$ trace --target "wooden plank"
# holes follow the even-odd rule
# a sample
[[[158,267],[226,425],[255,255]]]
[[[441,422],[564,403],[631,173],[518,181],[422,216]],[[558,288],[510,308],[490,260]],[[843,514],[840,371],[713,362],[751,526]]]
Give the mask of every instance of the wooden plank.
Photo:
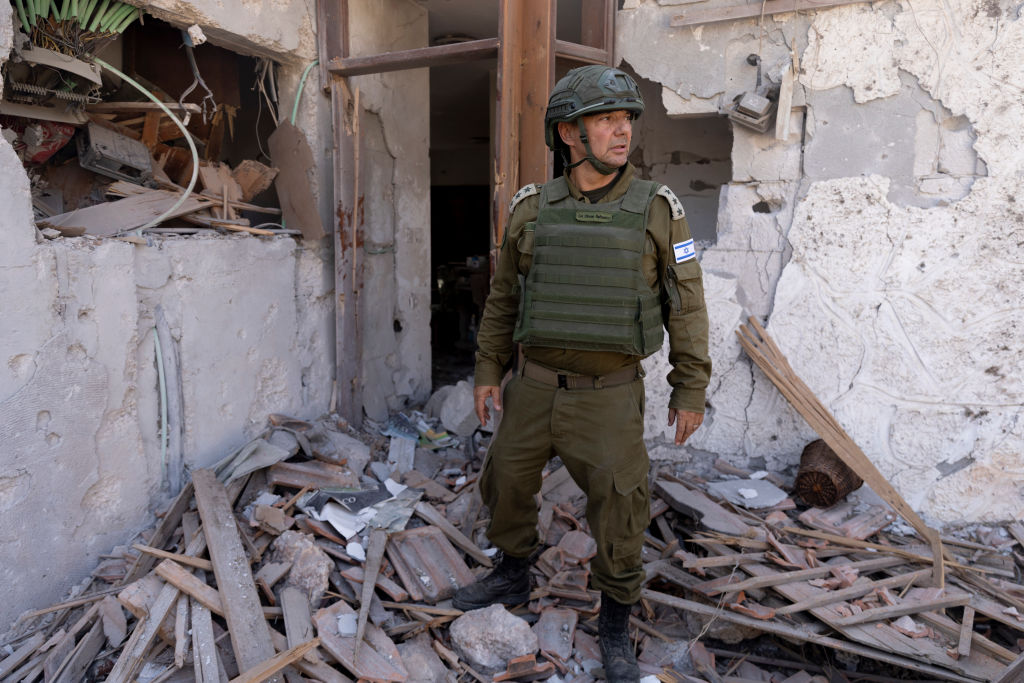
[[[312,680],[327,683],[353,683],[351,679],[344,675],[336,668],[327,664],[315,649],[306,655],[307,656],[292,663],[293,667]],[[274,630],[270,630],[276,648],[281,652],[289,648],[285,636]]]
[[[277,654],[260,664],[232,679],[229,683],[260,683],[304,656],[320,644],[320,638],[316,638],[296,646]]]
[[[1020,683],[1021,680],[1024,680],[1024,653],[1021,653],[1002,673],[999,678],[994,680],[993,683]]]
[[[847,588],[829,591],[818,596],[810,598],[776,609],[776,617],[796,613],[860,597],[878,589],[896,586],[907,586],[930,576],[931,570],[927,569],[912,572],[874,581],[863,580]]]
[[[77,683],[83,680],[87,669],[101,649],[105,641],[102,622],[98,619],[91,629],[79,642],[69,657],[63,664],[59,673],[53,677],[46,680],[54,683]]]
[[[283,121],[269,137],[267,141],[273,163],[280,171],[275,180],[275,185],[285,221],[291,227],[301,229],[304,239],[316,241],[326,236],[310,181],[310,175],[315,167],[312,151],[303,131],[287,121]]]
[[[670,20],[670,27],[675,28],[757,17],[761,15],[770,16],[779,13],[821,9],[867,1],[864,0],[798,0],[774,0],[770,3],[752,2],[742,5],[689,10],[677,15]]]
[[[529,38],[524,42],[519,76],[524,80],[521,90],[519,146],[519,185],[529,182],[544,183],[552,178],[552,153],[546,144],[543,123],[549,94],[554,84],[555,66],[554,54],[555,50],[556,0],[521,0],[520,30]]]
[[[498,247],[502,243],[510,200],[520,186],[519,160],[520,122],[520,109],[522,101],[522,84],[521,65],[524,39],[519,20],[520,0],[499,0],[499,39],[497,81],[496,85],[498,96],[494,136],[495,174],[492,191],[491,252],[490,265],[492,272],[497,261]]]
[[[700,585],[694,588],[710,595],[727,594],[759,588],[777,586],[803,580],[829,576],[834,568],[843,567],[860,571],[871,571],[905,564],[901,558],[893,557],[883,557],[857,562],[825,565],[815,568],[783,572],[753,578],[723,585],[719,585],[714,582],[705,582],[703,589]]]
[[[368,74],[461,63],[493,58],[497,55],[499,42],[498,38],[486,38],[447,45],[433,46],[396,51],[361,57],[332,58],[328,65],[328,71],[338,77],[348,77]]]
[[[357,378],[361,367],[361,350],[358,343],[358,327],[356,314],[358,305],[354,263],[355,241],[351,239],[356,213],[351,179],[354,175],[354,144],[352,122],[352,97],[346,82],[338,77],[333,77],[330,85],[332,121],[334,140],[332,151],[334,186],[334,215],[336,220],[333,225],[335,300],[335,388],[338,413],[358,429],[362,419],[361,381]]]
[[[332,76],[328,70],[330,59],[348,57],[348,0],[317,0],[316,4],[317,48],[318,46],[320,85],[321,91],[328,92],[331,86]]]
[[[387,541],[387,531],[381,528],[374,528],[370,531],[367,544],[366,559],[364,573],[364,579],[360,596],[360,606],[357,619],[356,644],[362,643],[365,631],[371,603],[373,598],[376,581],[381,565]]]
[[[818,634],[802,628],[790,626],[771,621],[761,620],[730,612],[717,607],[687,600],[642,588],[641,598],[677,609],[742,625],[758,630],[803,642],[810,642],[827,648],[860,656],[933,676],[939,679],[964,683],[976,683],[977,679],[953,674],[943,668],[873,648]]]
[[[173,585],[165,584],[154,602],[149,608],[148,615],[140,618],[107,679],[111,683],[129,683],[135,677],[142,665],[143,658],[157,636],[164,620],[176,603],[179,592]],[[202,553],[206,548],[206,537],[202,534],[197,534],[188,543],[184,554],[194,556]],[[183,492],[189,488],[187,485]]]
[[[67,630],[62,637],[57,640],[52,647],[44,662],[44,674],[47,681],[54,679],[65,669],[76,648],[75,642],[79,634],[94,623],[99,615],[99,604],[94,604],[71,626]]]
[[[345,488],[358,486],[359,481],[357,476],[346,468],[319,461],[308,461],[306,462],[282,462],[272,465],[267,471],[267,481],[270,486],[286,486],[296,488],[302,488],[308,486],[315,488]]]
[[[929,600],[904,600],[896,604],[877,608],[869,609],[857,614],[832,620],[832,623],[837,626],[847,626],[895,618],[906,615],[939,610],[950,607],[967,605],[971,597],[968,593],[961,591],[950,593],[950,589],[945,589],[947,594],[942,597]]]
[[[64,236],[79,236],[85,234],[101,237],[109,237],[142,227],[168,210],[178,201],[178,194],[164,190],[147,190],[146,192],[119,200],[78,209],[59,215],[42,219],[39,223],[40,227],[49,227],[59,230]],[[167,216],[165,220],[205,209],[211,205],[211,201],[195,196],[190,196]]]
[[[975,610],[968,605],[964,609],[957,649],[958,654],[962,657],[966,657],[970,656]]]
[[[445,487],[416,470],[412,470],[403,475],[403,481],[408,487],[423,489],[426,497],[448,503],[456,499],[456,495]]]
[[[275,653],[248,561],[245,555],[235,519],[224,487],[210,469],[199,469],[193,472],[196,501],[209,547],[209,553],[213,566],[235,657],[241,670],[248,670],[273,657]],[[273,676],[274,683],[280,683],[280,677]]]
[[[464,534],[455,527],[435,508],[428,503],[421,501],[415,505],[415,513],[427,522],[436,526],[456,545],[472,557],[480,564],[486,567],[492,567],[491,559]]]
[[[974,633],[972,637],[972,648],[976,651],[982,650],[996,659],[1006,663],[1012,662],[1017,653],[1006,648],[992,641],[978,633]],[[958,638],[961,630],[961,625],[948,617],[937,613],[918,613],[915,618],[927,623],[940,632],[952,639]]]
[[[2,680],[33,655],[46,638],[42,632],[37,632],[23,642],[21,646],[14,651],[11,655],[0,661],[0,680]]]
[[[314,635],[312,620],[312,612],[308,596],[304,591],[293,586],[285,586],[280,593],[280,603],[282,608],[286,635],[289,647],[295,647],[302,643],[309,641]]]
[[[213,569],[211,562],[202,558],[192,557],[162,550],[141,544],[133,544],[133,548],[142,552],[159,558],[173,561],[179,564],[190,566],[194,568],[210,571]]]
[[[187,641],[185,637],[187,632],[189,621],[189,597],[183,594],[178,596],[176,607],[175,622],[174,661],[177,668],[181,669],[184,665],[187,652]]]
[[[787,64],[782,73],[782,80],[778,97],[778,103],[776,115],[775,138],[784,141],[788,140],[790,133],[790,125],[795,77],[792,64]]]
[[[196,577],[183,567],[170,560],[165,560],[157,566],[155,571],[159,576],[182,592],[188,594],[213,612],[221,616],[225,615],[223,600],[218,590],[215,589]]]
[[[213,629],[211,612],[193,598],[190,602],[191,614],[191,625],[195,682],[200,683],[221,683],[217,663],[217,650]]]
[[[567,59],[586,64],[607,64],[609,59],[607,51],[603,48],[598,48],[562,40],[556,40],[554,43],[554,54],[556,58]]]
[[[358,677],[376,681],[405,681],[408,677],[408,673],[394,644],[381,629],[372,624],[367,625],[367,633],[365,641],[357,641],[354,636],[342,636],[338,630],[338,617],[343,614],[352,614],[353,610],[343,600],[339,600],[329,607],[318,610],[313,619],[324,649],[348,670]]]

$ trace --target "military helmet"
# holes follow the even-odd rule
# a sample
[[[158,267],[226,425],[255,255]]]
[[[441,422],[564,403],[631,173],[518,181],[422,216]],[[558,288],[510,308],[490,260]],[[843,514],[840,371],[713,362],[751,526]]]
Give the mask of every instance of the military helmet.
[[[560,140],[556,129],[559,122],[571,122],[582,116],[608,111],[627,110],[637,117],[644,111],[644,103],[636,82],[622,70],[604,65],[588,65],[572,69],[554,86],[549,99],[545,117],[545,140],[548,147],[555,150]]]

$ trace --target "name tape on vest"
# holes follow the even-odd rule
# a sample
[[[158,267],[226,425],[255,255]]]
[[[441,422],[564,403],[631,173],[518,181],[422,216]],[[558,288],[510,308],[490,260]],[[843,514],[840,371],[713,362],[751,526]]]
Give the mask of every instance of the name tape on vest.
[[[606,223],[612,221],[613,218],[613,214],[605,211],[585,210],[578,210],[575,215],[576,220],[582,222],[591,222]]]
[[[673,244],[673,248],[675,259],[675,263],[680,263],[694,259],[696,256],[694,245],[694,240],[692,239],[686,241]]]
[[[685,216],[685,212],[682,204],[673,192],[668,186],[663,185],[657,190],[656,194],[665,198],[668,202],[670,206],[671,216],[672,220],[677,220]]]

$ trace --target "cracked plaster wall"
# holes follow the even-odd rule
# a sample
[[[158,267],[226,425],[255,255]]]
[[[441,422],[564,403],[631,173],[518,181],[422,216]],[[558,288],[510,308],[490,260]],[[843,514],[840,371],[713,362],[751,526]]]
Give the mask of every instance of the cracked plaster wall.
[[[1020,414],[1024,398],[1018,285],[1024,273],[1024,216],[1017,195],[1024,169],[1024,28],[1018,3],[968,0],[859,4],[807,13],[766,16],[763,37],[755,19],[672,30],[668,24],[679,8],[638,0],[626,3],[617,18],[616,54],[641,76],[659,82],[670,118],[718,112],[739,92],[753,87],[754,71],[743,60],[760,46],[766,80],[777,83],[793,40],[801,62],[788,141],[734,127],[733,181],[722,189],[716,241],[702,250],[714,365],[706,423],[687,446],[744,465],[781,470],[796,465],[802,446],[816,436],[741,351],[733,332],[748,314],[759,315],[801,376],[914,508],[935,521],[951,523],[1019,518],[1024,511],[1024,437]],[[654,458],[686,458],[666,443],[664,359],[649,359],[649,437]]]
[[[364,283],[361,291],[362,373],[364,408],[369,417],[378,421],[411,402],[424,402],[431,392],[430,317],[430,263],[429,70],[417,69],[350,78],[350,88],[361,91],[359,196],[362,208],[364,255]],[[427,9],[407,0],[363,0],[349,3],[353,56],[424,47],[428,44]]]
[[[0,190],[5,210],[0,218],[0,309],[4,314],[4,332],[0,337],[0,578],[9,598],[0,607],[0,623],[11,623],[24,610],[56,602],[71,585],[79,583],[106,553],[152,523],[152,512],[164,506],[168,494],[161,462],[158,385],[152,327],[155,306],[163,306],[180,356],[185,412],[184,456],[186,468],[209,466],[259,433],[271,411],[313,418],[327,411],[331,397],[334,356],[333,269],[329,241],[263,240],[246,237],[156,238],[150,246],[84,238],[37,242],[26,174],[8,142],[0,139]],[[154,12],[181,25],[200,22],[209,36],[240,35],[238,42],[282,61],[278,82],[282,102],[293,103],[302,68],[317,55],[305,6],[294,3],[224,3],[216,6],[160,3]],[[315,85],[314,71],[303,94],[296,123],[307,133],[320,169],[312,181],[324,215],[330,216],[330,179],[331,141],[328,104]],[[0,63],[12,47],[10,5],[0,5]]]

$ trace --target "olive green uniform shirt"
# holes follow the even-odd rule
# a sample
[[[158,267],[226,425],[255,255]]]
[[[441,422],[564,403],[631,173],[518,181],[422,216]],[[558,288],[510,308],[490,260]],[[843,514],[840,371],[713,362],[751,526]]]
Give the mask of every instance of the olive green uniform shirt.
[[[704,413],[705,392],[712,368],[708,354],[708,323],[700,266],[695,258],[676,264],[672,245],[692,239],[685,216],[673,221],[669,204],[664,197],[656,196],[649,207],[642,267],[644,277],[651,288],[662,293],[663,313],[669,346],[669,361],[672,367],[666,379],[673,388],[668,407],[699,413]],[[525,223],[536,220],[539,209],[539,194],[520,200],[509,219],[495,273],[478,332],[475,377],[475,386],[499,386],[513,359],[513,333],[519,314],[520,292],[519,276],[529,273],[533,253],[524,253],[521,239]],[[639,361],[641,357],[615,352],[591,351],[525,346],[525,358],[550,368],[572,374],[605,375]],[[615,201],[625,194],[635,174],[634,166],[628,164],[601,202]],[[568,186],[573,199],[590,203],[569,178]]]

